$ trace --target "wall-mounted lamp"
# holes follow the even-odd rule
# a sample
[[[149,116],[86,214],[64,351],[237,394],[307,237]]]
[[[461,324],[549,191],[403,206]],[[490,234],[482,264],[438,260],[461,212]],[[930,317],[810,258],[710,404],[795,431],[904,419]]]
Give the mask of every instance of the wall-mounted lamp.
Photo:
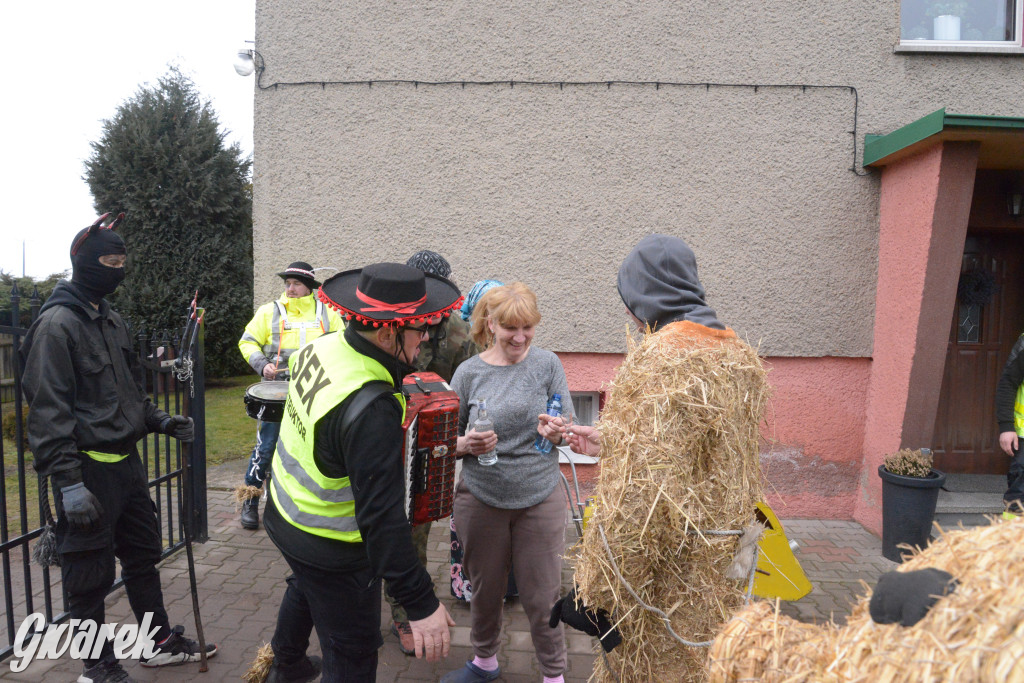
[[[235,70],[238,75],[245,77],[250,75],[255,71],[254,50],[248,49],[241,49],[238,52],[233,64]]]
[[[1021,216],[1024,211],[1024,193],[1018,192],[1012,192],[1007,195],[1007,207],[1009,215],[1016,218]]]

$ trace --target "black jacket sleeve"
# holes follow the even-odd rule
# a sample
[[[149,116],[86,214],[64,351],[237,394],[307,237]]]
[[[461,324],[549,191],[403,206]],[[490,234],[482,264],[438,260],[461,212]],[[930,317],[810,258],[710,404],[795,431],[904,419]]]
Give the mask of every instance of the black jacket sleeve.
[[[995,398],[995,412],[999,433],[1010,431],[1015,431],[1014,418],[1014,406],[1018,389],[1024,379],[1024,335],[1022,335],[1014,345],[996,387]]]
[[[62,473],[65,481],[70,484],[81,480],[74,407],[76,392],[76,375],[73,360],[74,342],[52,318],[42,322],[33,332],[23,370],[22,385],[30,406],[27,422],[29,445],[34,455],[34,467],[40,475],[47,476]]]
[[[341,443],[342,447],[317,449],[317,457],[324,461],[324,470],[341,465],[349,478],[354,496],[356,520],[365,544],[370,565],[376,575],[388,581],[391,594],[406,610],[411,619],[416,620],[430,616],[439,605],[429,573],[420,564],[412,541],[411,528],[405,509],[406,493],[402,455],[401,409],[395,398],[387,393],[371,403],[351,425],[347,434],[342,434],[341,419],[333,419],[321,425],[318,436],[326,446],[330,442]],[[341,454],[344,463],[329,463]]]

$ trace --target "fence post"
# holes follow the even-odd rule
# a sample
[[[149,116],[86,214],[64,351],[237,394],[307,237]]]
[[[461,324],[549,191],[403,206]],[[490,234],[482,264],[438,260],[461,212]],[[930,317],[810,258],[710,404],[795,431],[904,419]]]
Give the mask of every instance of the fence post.
[[[12,317],[11,322],[11,326],[16,328],[21,327],[20,320],[20,291],[15,280],[12,284],[10,296],[11,312]]]
[[[29,326],[37,319],[40,311],[41,303],[41,299],[37,284],[34,285],[32,294],[30,298],[30,317]]]
[[[193,369],[194,396],[190,397],[189,416],[194,420],[194,439],[191,450],[192,518],[191,530],[194,542],[204,543],[209,539],[208,530],[208,518],[206,457],[205,418],[205,374],[204,370],[205,352],[205,324],[203,320],[205,309],[199,307],[196,311],[199,321]]]

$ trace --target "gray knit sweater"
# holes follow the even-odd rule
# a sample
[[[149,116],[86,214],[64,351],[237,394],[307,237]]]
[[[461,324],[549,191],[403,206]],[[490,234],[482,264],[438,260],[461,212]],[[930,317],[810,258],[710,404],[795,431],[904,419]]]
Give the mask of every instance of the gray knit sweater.
[[[547,454],[541,454],[534,448],[539,415],[545,412],[547,401],[555,393],[561,394],[563,414],[574,414],[564,369],[555,353],[532,346],[525,359],[512,366],[492,366],[476,356],[459,365],[450,384],[460,397],[459,433],[463,436],[477,418],[477,399],[486,399],[487,410],[498,438],[498,464],[489,467],[481,466],[473,455],[463,458],[462,478],[473,495],[485,504],[504,509],[520,509],[536,505],[548,497],[558,482],[558,453],[556,449]]]

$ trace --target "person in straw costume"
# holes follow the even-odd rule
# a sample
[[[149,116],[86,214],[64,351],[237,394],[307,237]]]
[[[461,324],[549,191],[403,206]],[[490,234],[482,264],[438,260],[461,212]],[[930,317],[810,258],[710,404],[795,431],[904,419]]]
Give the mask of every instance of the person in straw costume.
[[[576,595],[555,606],[563,614],[577,610],[605,628],[599,629],[605,649],[619,635],[622,643],[595,663],[593,681],[704,681],[707,648],[682,644],[679,640],[707,644],[721,625],[742,605],[748,581],[725,578],[738,546],[737,535],[715,535],[719,531],[737,532],[752,522],[756,503],[762,498],[757,429],[767,394],[766,374],[755,351],[722,324],[706,302],[693,251],[679,238],[657,234],[644,237],[623,261],[618,273],[618,291],[632,319],[645,334],[632,345],[610,388],[609,397],[597,427],[573,426],[566,436],[574,451],[602,457],[595,513],[584,534],[576,563]],[[660,610],[667,620],[648,608]]]
[[[888,683],[1024,683],[1024,543],[1024,518],[966,530],[939,532],[937,540],[885,575],[855,604],[846,625],[802,623],[780,614],[770,602],[758,601],[738,612],[715,639],[708,661],[711,683],[758,681],[766,683],[841,683],[857,681],[884,681]]]

